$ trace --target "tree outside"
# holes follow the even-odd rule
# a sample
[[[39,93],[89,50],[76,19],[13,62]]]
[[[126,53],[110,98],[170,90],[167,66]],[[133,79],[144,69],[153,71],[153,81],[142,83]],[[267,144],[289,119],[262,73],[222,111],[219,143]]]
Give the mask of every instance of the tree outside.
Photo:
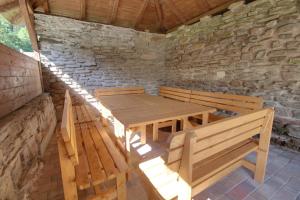
[[[13,25],[9,22],[2,16],[0,14],[0,43],[17,50],[18,51],[28,52],[32,52],[33,51],[31,45],[31,44],[27,30],[25,26],[21,26]]]

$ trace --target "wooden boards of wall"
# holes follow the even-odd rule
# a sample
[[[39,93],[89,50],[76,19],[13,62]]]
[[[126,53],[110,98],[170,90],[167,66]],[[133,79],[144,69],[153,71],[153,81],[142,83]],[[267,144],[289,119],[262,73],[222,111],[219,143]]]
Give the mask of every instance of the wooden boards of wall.
[[[41,94],[42,92],[38,62],[32,58],[0,44],[0,118],[17,109],[35,97]]]

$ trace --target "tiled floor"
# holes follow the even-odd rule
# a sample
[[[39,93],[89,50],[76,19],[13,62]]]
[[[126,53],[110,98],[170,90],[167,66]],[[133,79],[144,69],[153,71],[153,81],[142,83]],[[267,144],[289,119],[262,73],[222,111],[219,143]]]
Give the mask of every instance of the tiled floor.
[[[280,149],[279,147],[271,146],[270,151],[266,175],[265,184],[257,184],[252,178],[252,174],[245,169],[241,168],[232,173],[195,197],[198,200],[215,200],[238,200],[242,199],[249,200],[262,200],[266,199],[281,200],[300,200],[300,153],[296,153]],[[63,199],[63,191],[61,179],[56,140],[54,136],[47,150],[44,160],[44,167],[41,172],[39,180],[35,184],[29,196],[30,199],[39,200],[54,200]],[[142,200],[147,199],[146,193],[140,181],[138,176],[134,174],[132,179],[127,184],[129,200]],[[134,142],[133,145],[138,152],[145,155],[149,152],[155,150],[157,154],[164,140],[165,139],[161,139],[160,144],[154,143],[144,146]],[[255,154],[249,155],[249,159],[255,159]],[[83,193],[79,195],[83,199],[86,194]]]

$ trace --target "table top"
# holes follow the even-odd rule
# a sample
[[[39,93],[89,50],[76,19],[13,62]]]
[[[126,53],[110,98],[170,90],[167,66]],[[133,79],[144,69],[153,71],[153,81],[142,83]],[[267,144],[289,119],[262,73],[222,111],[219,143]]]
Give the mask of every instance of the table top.
[[[186,102],[182,102],[166,98],[159,96],[153,96],[145,94],[131,94],[129,95],[121,95],[103,96],[98,98],[101,104],[111,111],[112,115],[119,121],[127,128],[137,127],[141,125],[150,124],[157,122],[161,122],[169,120],[182,118],[201,114],[209,112],[209,113],[217,111],[216,109],[199,105],[192,103]]]

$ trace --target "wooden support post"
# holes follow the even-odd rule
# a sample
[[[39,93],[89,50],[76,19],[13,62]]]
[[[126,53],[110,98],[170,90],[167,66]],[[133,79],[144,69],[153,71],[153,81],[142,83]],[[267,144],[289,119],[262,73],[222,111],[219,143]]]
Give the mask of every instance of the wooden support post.
[[[39,50],[37,39],[36,30],[35,32],[33,18],[32,14],[29,13],[29,5],[27,1],[28,0],[19,0],[19,2],[20,10],[24,18],[24,19],[28,32],[32,45],[33,50],[38,52]]]

